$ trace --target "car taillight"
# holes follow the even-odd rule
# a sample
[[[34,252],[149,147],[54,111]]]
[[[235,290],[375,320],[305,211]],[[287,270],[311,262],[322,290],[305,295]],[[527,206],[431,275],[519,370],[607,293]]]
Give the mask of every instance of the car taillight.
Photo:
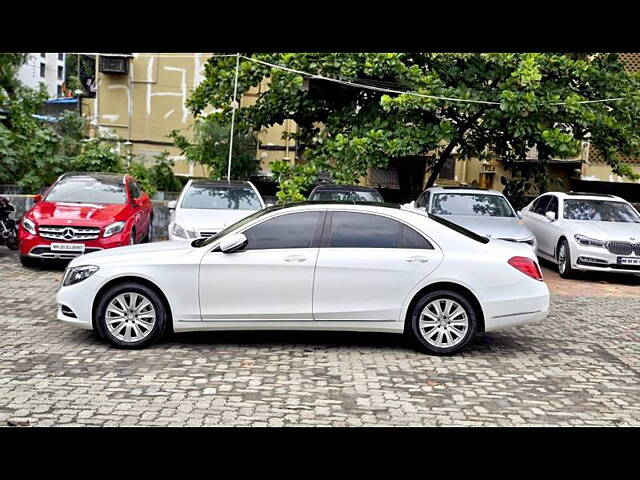
[[[509,264],[518,270],[536,280],[543,281],[543,277],[539,267],[537,263],[533,260],[529,258],[525,257],[516,256],[508,260]]]

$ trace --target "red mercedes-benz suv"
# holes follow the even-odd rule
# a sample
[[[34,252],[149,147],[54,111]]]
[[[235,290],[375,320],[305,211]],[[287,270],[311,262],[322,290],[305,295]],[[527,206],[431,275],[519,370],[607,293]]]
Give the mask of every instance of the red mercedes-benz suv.
[[[35,199],[36,203],[23,217],[20,223],[18,235],[21,263],[26,266],[33,266],[45,259],[70,259],[82,254],[107,248],[119,247],[150,240],[153,208],[151,200],[131,176],[122,174],[88,173],[68,173],[63,175],[45,192],[44,196],[37,195]]]

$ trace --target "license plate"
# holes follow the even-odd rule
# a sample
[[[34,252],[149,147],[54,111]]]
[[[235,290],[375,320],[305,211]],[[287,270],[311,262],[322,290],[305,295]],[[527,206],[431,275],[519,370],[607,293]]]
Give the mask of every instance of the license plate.
[[[85,245],[77,243],[52,243],[50,248],[52,252],[73,252],[84,253],[85,249]]]
[[[627,265],[640,265],[640,258],[632,257],[618,257],[618,264]]]

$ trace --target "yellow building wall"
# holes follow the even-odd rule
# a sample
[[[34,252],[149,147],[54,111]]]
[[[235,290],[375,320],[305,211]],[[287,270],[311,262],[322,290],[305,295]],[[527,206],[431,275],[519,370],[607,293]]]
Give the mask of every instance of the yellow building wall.
[[[185,175],[200,176],[209,174],[199,166],[190,165],[182,156],[168,136],[172,130],[179,130],[182,135],[192,139],[194,118],[184,103],[203,79],[205,64],[210,55],[206,53],[134,53],[130,60],[128,74],[108,74],[98,72],[96,99],[85,99],[84,114],[91,119],[92,129],[91,136],[113,139],[116,149],[122,153],[128,152],[126,142],[131,142],[130,150],[133,155],[142,157],[151,162],[154,156],[166,150],[175,162],[174,172]],[[274,160],[286,158],[295,159],[295,141],[286,142],[281,138],[284,131],[295,131],[295,121],[285,121],[283,125],[276,125],[257,133],[258,141],[265,149],[257,149],[256,156],[260,161],[262,173],[270,173],[269,165]],[[268,86],[268,81],[263,81],[257,88],[253,88],[239,100],[242,107],[254,104],[258,94]]]

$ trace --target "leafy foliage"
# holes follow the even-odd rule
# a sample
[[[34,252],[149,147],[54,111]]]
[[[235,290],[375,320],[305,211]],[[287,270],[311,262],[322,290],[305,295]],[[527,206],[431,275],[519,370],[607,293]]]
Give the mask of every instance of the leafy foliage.
[[[177,130],[171,131],[170,136],[178,147],[190,162],[210,169],[209,177],[214,178],[227,178],[230,129],[228,124],[222,122],[215,116],[210,115],[196,120],[193,127],[194,135],[193,141],[189,140]],[[248,131],[235,128],[232,151],[231,179],[246,179],[257,172],[259,165],[256,155],[257,142],[255,136]]]
[[[408,93],[394,94],[340,85],[315,78],[305,79],[299,74],[244,60],[240,65],[238,89],[242,94],[267,78],[270,88],[261,91],[253,104],[239,109],[235,115],[242,128],[257,131],[292,118],[300,128],[291,136],[299,141],[307,159],[328,165],[340,183],[353,183],[371,167],[384,167],[391,158],[410,160],[418,156],[425,158],[431,171],[428,186],[434,183],[440,170],[454,152],[462,158],[483,158],[494,155],[500,157],[508,170],[523,170],[526,181],[546,182],[546,173],[532,178],[527,168],[521,168],[531,147],[537,147],[539,166],[545,167],[549,159],[568,157],[579,153],[581,141],[588,140],[602,152],[613,173],[636,178],[631,169],[620,160],[620,155],[638,155],[640,151],[640,83],[638,75],[626,72],[617,54],[501,53],[279,53],[250,55],[256,59],[302,71],[395,90],[416,92],[422,95],[485,101],[498,103],[469,103],[415,96]],[[187,101],[194,115],[213,107],[213,117],[220,121],[228,120],[231,112],[235,58],[210,58],[206,66],[205,79]],[[606,98],[624,98],[620,101],[604,103],[577,103]]]
[[[279,190],[276,194],[277,201],[281,203],[301,201],[306,199],[304,192],[310,189],[317,178],[318,171],[315,164],[292,164],[286,161],[280,160],[271,163],[271,170],[278,180],[280,186]]]

